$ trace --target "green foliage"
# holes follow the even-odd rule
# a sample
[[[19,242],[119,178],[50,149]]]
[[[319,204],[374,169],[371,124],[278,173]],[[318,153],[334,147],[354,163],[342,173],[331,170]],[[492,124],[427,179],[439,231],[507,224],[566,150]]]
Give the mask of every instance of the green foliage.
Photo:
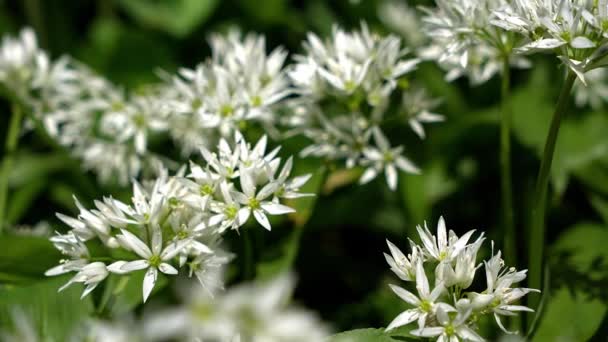
[[[65,341],[76,332],[80,325],[92,312],[92,306],[90,298],[80,299],[81,289],[79,285],[72,286],[58,294],[57,289],[67,281],[69,277],[63,276],[21,287],[15,287],[6,285],[0,288],[0,327],[5,331],[14,331],[17,312],[21,312],[41,341]]]
[[[213,12],[218,3],[218,0],[163,0],[159,1],[151,0],[121,0],[117,2],[128,13],[136,19],[141,25],[150,27],[161,30],[177,37],[184,37],[193,31],[196,27],[204,22]]]
[[[405,329],[396,329],[388,332],[383,329],[373,329],[359,329],[340,333],[332,336],[329,340],[329,342],[385,342],[408,341],[418,341],[421,340],[410,335]]]
[[[540,341],[567,340],[585,341],[590,339],[599,327],[608,309],[608,299],[605,293],[605,285],[608,278],[608,250],[605,245],[608,240],[608,230],[606,226],[602,226],[590,224],[580,224],[567,230],[554,245],[552,251],[556,276],[552,277],[558,286],[548,296],[547,304],[533,341]]]
[[[33,280],[44,277],[44,272],[52,267],[57,265],[62,255],[52,245],[48,238],[28,236],[16,236],[4,235],[0,237],[0,282],[29,283]]]

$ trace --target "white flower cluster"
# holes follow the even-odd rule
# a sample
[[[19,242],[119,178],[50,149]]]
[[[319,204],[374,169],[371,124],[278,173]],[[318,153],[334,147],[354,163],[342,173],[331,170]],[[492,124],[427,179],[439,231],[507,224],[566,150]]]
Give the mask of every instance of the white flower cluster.
[[[431,40],[429,47],[423,48],[420,54],[424,58],[435,60],[440,66],[448,71],[445,79],[452,80],[462,76],[467,76],[472,84],[482,84],[502,70],[505,56],[509,57],[509,62],[512,67],[525,68],[530,66],[529,61],[522,57],[511,53],[516,42],[515,37],[498,27],[491,25],[493,21],[493,11],[508,5],[508,0],[436,0],[436,8],[422,8],[425,15],[422,19],[424,31]]]
[[[295,284],[294,277],[288,274],[282,274],[271,280],[240,284],[212,296],[196,288],[192,291],[187,291],[187,300],[183,306],[156,312],[143,324],[147,336],[153,337],[157,340],[167,340],[235,342],[276,342],[291,341],[298,342],[323,341],[329,334],[329,329],[313,313],[289,303]]]
[[[53,236],[51,240],[59,250],[69,258],[45,273],[50,276],[73,272],[77,273],[63,288],[75,283],[84,283],[86,287],[83,296],[89,293],[111,273],[123,274],[146,269],[143,285],[143,299],[147,299],[155,285],[159,272],[169,275],[178,275],[178,268],[188,267],[190,276],[195,275],[204,287],[216,287],[213,274],[223,265],[230,261],[231,256],[220,247],[221,235],[228,229],[238,229],[247,223],[251,215],[265,228],[271,230],[267,215],[279,215],[295,212],[292,208],[280,203],[281,199],[307,196],[299,192],[299,187],[308,181],[309,175],[289,179],[293,160],[288,159],[281,168],[281,159],[276,156],[278,148],[266,154],[266,137],[261,138],[253,148],[237,131],[232,145],[225,139],[220,140],[218,152],[213,153],[202,147],[202,153],[206,162],[204,166],[190,164],[190,174],[184,177],[185,169],[173,178],[165,172],[152,184],[145,187],[134,181],[132,204],[127,204],[113,198],[105,198],[101,201],[95,201],[96,209],[87,210],[76,200],[80,213],[76,219],[59,213],[59,218],[71,228],[67,234]],[[92,255],[87,245],[92,240],[105,246],[103,255]]]
[[[168,106],[171,110],[171,136],[181,147],[185,155],[197,150],[200,145],[208,146],[211,138],[219,136],[224,137],[231,135],[236,130],[243,129],[254,123],[260,124],[267,132],[276,134],[275,122],[277,106],[291,93],[290,84],[283,67],[288,53],[280,46],[267,55],[264,36],[250,34],[244,37],[237,31],[231,31],[227,36],[213,35],[210,39],[213,57],[210,61],[200,64],[194,69],[182,69],[172,80],[172,86],[167,97]]]
[[[584,72],[607,65],[608,47],[608,1],[604,0],[589,1],[585,0],[513,0],[494,11],[492,24],[509,31],[518,33],[524,40],[522,45],[517,47],[517,51],[523,53],[531,53],[541,51],[554,51],[560,60],[572,70],[584,84],[585,80]]]
[[[499,251],[488,260],[483,261],[487,287],[481,292],[476,292],[471,288],[477,269],[483,266],[477,262],[477,254],[485,239],[482,233],[474,242],[468,243],[475,230],[458,237],[451,229],[447,234],[445,220],[440,217],[436,237],[425,227],[416,227],[423,245],[417,245],[410,240],[411,252],[407,257],[391,242],[387,240],[391,255],[385,254],[386,259],[392,270],[403,281],[415,284],[416,294],[396,285],[390,285],[391,289],[402,299],[414,307],[398,315],[388,326],[387,331],[417,321],[417,329],[411,331],[413,335],[429,338],[435,338],[439,341],[485,341],[476,333],[476,322],[483,315],[493,315],[500,328],[508,333],[501,321],[501,316],[513,316],[522,311],[532,311],[529,307],[513,304],[529,292],[540,292],[534,289],[512,287],[526,278],[526,270],[520,271],[505,266]],[[433,279],[434,286],[430,288],[429,279]]]
[[[304,47],[307,54],[295,56],[296,64],[288,71],[299,97],[289,102],[293,115],[289,117],[287,124],[293,127],[293,133],[299,133],[313,141],[300,155],[325,158],[331,161],[344,161],[347,168],[359,166],[368,168],[359,181],[364,184],[384,170],[390,188],[395,190],[397,182],[397,169],[411,173],[418,173],[417,167],[401,154],[404,147],[392,147],[380,127],[390,119],[397,119],[416,127],[415,131],[423,137],[421,123],[441,121],[443,117],[431,113],[425,102],[418,102],[418,110],[411,112],[412,107],[399,108],[394,118],[386,115],[396,110],[390,109],[392,92],[400,85],[404,88],[409,88],[405,75],[415,70],[419,60],[414,58],[405,58],[409,50],[402,48],[400,39],[395,36],[380,37],[371,33],[366,25],[362,23],[360,31],[348,32],[334,26],[332,38],[324,42],[314,34],[310,33]]]

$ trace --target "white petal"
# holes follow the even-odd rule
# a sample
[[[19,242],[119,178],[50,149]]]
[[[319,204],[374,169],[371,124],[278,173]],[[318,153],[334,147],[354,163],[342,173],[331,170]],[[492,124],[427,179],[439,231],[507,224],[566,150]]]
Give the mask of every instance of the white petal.
[[[261,203],[261,208],[268,213],[272,215],[279,215],[296,212],[293,208],[280,204],[271,202],[265,202]]]
[[[414,306],[418,306],[420,305],[420,301],[415,295],[408,291],[400,287],[395,285],[389,284],[389,286],[395,294],[396,294],[402,299],[408,303]]]
[[[397,172],[395,166],[392,164],[387,164],[385,168],[385,175],[389,189],[393,191],[396,189],[398,178]]]
[[[386,329],[386,330],[390,330],[398,327],[406,325],[418,319],[419,314],[418,310],[414,309],[410,309],[403,312],[396,317],[389,325]]]
[[[137,260],[133,261],[127,262],[120,266],[120,270],[124,272],[130,272],[143,269],[149,267],[149,262],[146,260]]]
[[[147,271],[144,278],[143,283],[143,299],[144,303],[146,302],[151,292],[154,287],[157,280],[158,272],[156,268],[154,267],[150,267]]]
[[[359,180],[359,184],[365,184],[371,181],[372,180],[377,176],[378,172],[377,168],[373,167],[367,168]]]
[[[596,44],[589,39],[583,36],[579,36],[575,38],[574,38],[570,44],[573,47],[579,49],[583,49],[592,48],[596,46]]]
[[[189,238],[185,240],[180,240],[175,242],[171,242],[171,243],[167,245],[160,255],[161,259],[164,261],[170,260],[185,247],[190,243],[190,242]]]
[[[418,174],[420,173],[420,169],[414,165],[411,161],[406,158],[402,156],[398,156],[395,160],[395,163],[399,169],[405,172],[413,174]]]
[[[256,221],[266,229],[270,231],[271,230],[271,226],[269,221],[268,220],[268,219],[262,210],[254,210],[253,213],[256,220]]]
[[[249,218],[251,211],[248,207],[246,207],[240,209],[237,214],[238,225],[241,226],[245,224]]]
[[[148,246],[132,233],[124,229],[121,229],[122,234],[117,236],[120,242],[122,242],[126,248],[134,252],[141,257],[145,259],[149,259],[152,255],[152,253]]]
[[[421,329],[417,329],[411,332],[413,335],[423,337],[433,337],[441,335],[444,331],[444,327],[428,327]]]
[[[159,270],[163,273],[165,274],[174,275],[178,274],[178,271],[171,265],[167,263],[161,263],[159,266]]]

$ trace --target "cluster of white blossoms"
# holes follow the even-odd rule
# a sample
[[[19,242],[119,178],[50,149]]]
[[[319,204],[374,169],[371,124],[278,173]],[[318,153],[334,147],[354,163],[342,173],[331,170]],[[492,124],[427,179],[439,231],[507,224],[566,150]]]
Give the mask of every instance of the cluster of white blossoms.
[[[304,46],[308,54],[295,56],[295,65],[285,66],[288,53],[281,46],[267,54],[265,37],[253,34],[242,36],[237,30],[225,35],[213,35],[209,38],[213,57],[192,69],[181,68],[176,75],[161,72],[161,82],[129,92],[98,75],[84,65],[66,56],[52,62],[45,52],[39,49],[32,31],[26,28],[19,39],[5,38],[0,57],[0,82],[15,94],[41,128],[82,162],[84,168],[93,170],[103,182],[116,182],[125,186],[130,179],[157,174],[162,168],[176,165],[173,160],[155,152],[153,148],[169,136],[185,157],[192,157],[200,146],[212,147],[221,139],[255,126],[260,127],[273,139],[299,132],[312,140],[311,146],[302,151],[302,156],[322,157],[331,160],[344,160],[348,168],[356,166],[368,168],[360,183],[368,182],[384,169],[390,189],[396,188],[398,170],[417,174],[418,169],[402,155],[402,147],[391,147],[380,127],[390,121],[399,121],[412,127],[417,135],[424,137],[423,123],[442,121],[443,117],[430,111],[437,105],[421,88],[408,82],[405,75],[416,69],[419,59],[405,57],[408,53],[397,36],[381,37],[370,32],[363,23],[360,31],[348,33],[336,27],[330,40],[325,43],[311,32]],[[391,98],[396,89],[402,90],[403,103],[391,104]],[[286,123],[290,131],[285,134],[280,130]],[[279,116],[280,111],[290,115]]]
[[[212,59],[192,69],[181,69],[178,75],[172,77],[172,87],[168,87],[167,102],[172,114],[169,119],[171,123],[170,131],[172,138],[178,142],[184,154],[188,155],[197,150],[200,145],[207,146],[217,141],[217,137],[224,137],[232,135],[234,131],[245,129],[253,123],[261,125],[268,134],[278,135],[275,125],[278,106],[291,92],[290,83],[283,68],[288,54],[281,46],[276,48],[268,55],[264,36],[250,34],[242,37],[238,31],[232,31],[226,35],[211,35]]]
[[[532,53],[542,51],[554,52],[563,63],[576,74],[583,84],[585,83],[585,72],[601,67],[606,66],[608,53],[608,1],[604,0],[511,0],[493,12],[492,24],[507,31],[514,32],[523,38],[522,44],[515,50],[521,53]]]
[[[477,254],[485,239],[483,233],[473,242],[468,242],[474,233],[474,229],[459,237],[452,231],[447,232],[444,219],[440,218],[437,229],[437,236],[433,235],[426,227],[416,227],[423,245],[418,245],[410,240],[411,253],[406,256],[391,242],[387,240],[391,255],[385,254],[386,259],[392,270],[400,279],[415,286],[416,292],[411,292],[399,286],[390,285],[391,289],[402,299],[413,307],[398,315],[388,326],[388,330],[416,322],[417,328],[410,333],[414,335],[429,338],[435,338],[439,341],[485,341],[477,333],[476,323],[482,316],[493,315],[500,328],[507,333],[513,333],[506,330],[501,320],[501,316],[513,316],[522,311],[534,311],[531,309],[514,303],[528,293],[540,291],[533,289],[513,287],[516,283],[523,281],[526,277],[526,270],[518,271],[512,267],[506,267],[499,251],[483,263],[486,280],[486,289],[477,293],[472,287],[476,272],[483,265],[477,261]],[[429,279],[433,280],[434,285],[431,289]]]
[[[242,284],[231,287],[212,296],[198,288],[182,291],[186,300],[182,306],[154,312],[144,323],[145,334],[155,340],[166,340],[247,342],[276,342],[291,341],[298,342],[323,341],[330,333],[328,327],[313,313],[289,303],[295,284],[295,278],[288,274],[282,274],[270,280]]]
[[[179,269],[187,268],[189,276],[195,275],[204,287],[216,288],[214,273],[223,265],[231,261],[231,255],[220,247],[222,233],[230,229],[238,229],[253,218],[266,229],[272,229],[267,215],[280,215],[295,212],[292,208],[280,203],[283,199],[307,196],[298,192],[300,187],[308,180],[309,175],[290,178],[292,163],[291,157],[281,166],[281,158],[277,157],[278,148],[267,153],[265,135],[252,147],[237,131],[231,144],[225,139],[220,140],[217,154],[202,147],[201,152],[206,163],[202,166],[191,163],[189,175],[183,169],[175,177],[171,177],[165,172],[151,184],[141,185],[134,180],[132,205],[107,197],[95,203],[96,209],[87,210],[76,200],[80,215],[75,218],[58,213],[58,217],[71,228],[67,233],[54,236],[50,240],[67,258],[59,265],[47,271],[46,275],[50,276],[73,272],[77,273],[63,288],[75,283],[82,283],[86,286],[83,296],[89,293],[111,273],[124,274],[146,269],[143,285],[143,297],[145,302],[155,285],[159,272],[169,275],[177,275]],[[93,242],[104,246],[102,255],[93,255],[88,247]]]
[[[293,128],[292,134],[302,134],[310,140],[311,144],[301,152],[302,157],[311,156],[324,158],[330,161],[343,161],[348,169],[357,166],[367,168],[359,183],[368,182],[384,171],[390,188],[395,190],[397,182],[397,170],[418,174],[418,168],[402,154],[403,146],[392,146],[380,127],[387,122],[395,119],[413,127],[417,135],[424,136],[422,123],[442,121],[443,117],[431,112],[433,101],[417,101],[417,106],[391,106],[392,93],[399,87],[406,92],[419,90],[411,85],[404,76],[416,69],[419,59],[406,57],[408,50],[403,47],[399,38],[392,35],[381,37],[369,31],[366,25],[362,23],[360,31],[346,32],[338,27],[334,27],[332,37],[324,42],[314,34],[310,33],[304,47],[307,54],[295,56],[296,64],[291,66],[289,75],[299,96],[289,102],[292,114],[285,123]],[[413,98],[403,95],[408,101]]]
[[[445,79],[452,80],[462,76],[467,76],[472,84],[482,84],[502,70],[505,56],[509,58],[510,66],[518,68],[526,68],[530,66],[529,61],[520,56],[513,54],[512,50],[518,41],[517,37],[496,26],[492,25],[494,18],[493,11],[508,5],[509,0],[436,0],[436,8],[421,7],[425,15],[422,19],[424,32],[430,39],[429,46],[422,49],[421,58],[436,60],[439,65],[448,71]]]

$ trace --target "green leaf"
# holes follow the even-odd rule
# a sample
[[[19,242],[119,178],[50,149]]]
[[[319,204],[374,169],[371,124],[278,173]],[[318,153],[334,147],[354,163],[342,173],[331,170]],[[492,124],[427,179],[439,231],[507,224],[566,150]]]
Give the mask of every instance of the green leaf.
[[[552,247],[552,258],[556,259],[553,273],[562,274],[563,280],[558,289],[549,295],[547,306],[535,335],[533,341],[552,341],[556,340],[571,341],[585,341],[592,337],[595,332],[599,327],[608,308],[600,297],[605,288],[603,281],[608,273],[607,267],[608,253],[605,244],[608,239],[608,229],[604,226],[589,224],[579,224],[562,234],[559,239]]]
[[[383,329],[367,328],[369,329],[358,329],[336,334],[329,338],[328,342],[386,342],[409,341],[418,341],[419,339],[407,334],[408,328],[395,329],[395,330],[387,332]]]
[[[19,152],[15,161],[14,166],[10,173],[9,180],[10,185],[17,188],[23,186],[32,181],[45,177],[49,174],[59,170],[62,170],[72,165],[70,159],[66,157],[63,153],[34,154],[29,152]]]
[[[567,288],[561,288],[551,295],[537,331],[532,340],[533,342],[554,341],[587,341],[599,327],[603,317],[606,313],[606,306],[600,299],[590,300],[584,299],[585,294],[581,292],[576,292],[574,296]]]
[[[48,269],[58,264],[61,257],[60,251],[56,250],[50,241],[46,238],[30,236],[13,236],[5,235],[0,238],[0,280],[11,281],[27,280],[44,277],[44,272]]]
[[[37,179],[14,191],[15,192],[11,195],[7,213],[7,221],[10,226],[20,221],[37,197],[46,187],[46,179]]]
[[[0,328],[10,330],[9,326],[14,326],[15,310],[20,310],[28,321],[41,341],[67,341],[74,332],[92,311],[90,296],[80,300],[82,285],[74,285],[59,293],[56,290],[69,280],[69,275],[51,279],[28,286],[21,287],[5,286],[0,289]]]
[[[143,25],[164,31],[177,37],[183,37],[189,34],[198,26],[204,23],[209,16],[211,15],[218,4],[218,0],[119,0],[118,3],[125,11],[136,19]],[[259,9],[264,9],[268,6],[260,6],[256,5]]]

